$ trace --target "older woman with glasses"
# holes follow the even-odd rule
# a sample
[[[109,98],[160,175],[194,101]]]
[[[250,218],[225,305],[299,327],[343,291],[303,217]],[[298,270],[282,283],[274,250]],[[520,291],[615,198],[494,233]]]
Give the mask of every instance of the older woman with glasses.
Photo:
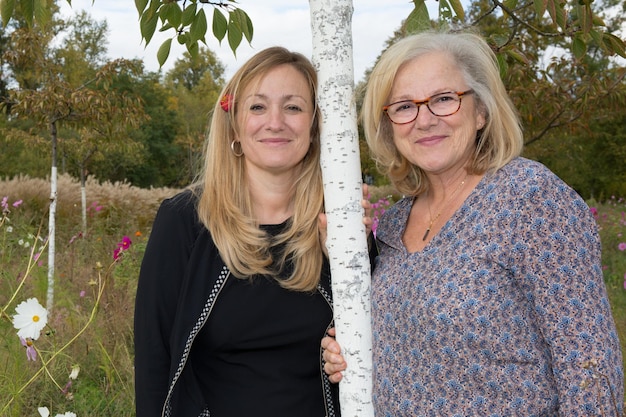
[[[524,139],[516,110],[505,90],[494,54],[485,41],[475,34],[426,32],[408,37],[387,49],[371,73],[362,113],[366,138],[377,164],[405,197],[384,214],[377,229],[379,256],[372,278],[373,359],[374,406],[377,416],[621,416],[623,405],[623,372],[620,345],[602,277],[600,242],[592,212],[579,195],[543,165],[520,157]],[[346,366],[335,339],[323,339],[325,370],[336,383]]]

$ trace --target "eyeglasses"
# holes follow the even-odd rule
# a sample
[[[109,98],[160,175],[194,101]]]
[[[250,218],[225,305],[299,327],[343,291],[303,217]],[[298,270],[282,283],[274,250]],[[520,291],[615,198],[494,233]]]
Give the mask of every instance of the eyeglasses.
[[[382,110],[387,114],[391,122],[398,124],[407,124],[413,122],[418,117],[420,106],[425,105],[432,114],[439,117],[449,116],[456,113],[460,109],[461,103],[461,98],[465,95],[474,93],[472,89],[462,92],[446,92],[434,95],[424,100],[405,100],[393,103],[383,106]]]

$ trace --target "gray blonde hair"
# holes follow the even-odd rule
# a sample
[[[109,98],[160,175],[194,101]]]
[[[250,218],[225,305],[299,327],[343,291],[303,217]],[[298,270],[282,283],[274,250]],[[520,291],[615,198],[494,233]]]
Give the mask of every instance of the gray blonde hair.
[[[392,125],[381,109],[388,102],[394,80],[399,69],[405,64],[425,54],[433,52],[444,52],[449,54],[454,60],[463,74],[466,82],[470,89],[474,90],[479,109],[485,113],[486,124],[477,134],[476,146],[474,156],[468,169],[470,173],[481,174],[491,170],[497,170],[514,158],[520,155],[523,147],[523,135],[518,113],[507,92],[501,78],[495,54],[483,38],[477,34],[466,32],[444,32],[429,31],[405,37],[387,49],[382,55],[369,77],[361,115],[366,139],[373,157],[380,171],[389,177],[396,188],[403,194],[415,196],[428,190],[429,186],[425,173],[406,159],[394,146]]]

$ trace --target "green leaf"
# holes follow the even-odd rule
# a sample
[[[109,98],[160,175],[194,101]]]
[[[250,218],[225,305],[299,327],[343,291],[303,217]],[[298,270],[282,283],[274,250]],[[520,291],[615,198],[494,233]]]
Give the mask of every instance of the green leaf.
[[[460,20],[464,20],[465,19],[465,15],[463,7],[461,0],[450,0],[449,2],[455,14]]]
[[[35,21],[42,27],[47,25],[51,18],[51,11],[48,5],[48,0],[34,0],[34,8],[33,12]]]
[[[173,26],[168,22],[169,23],[164,23],[159,30],[159,32],[164,32],[173,28]]]
[[[240,9],[237,9],[233,11],[236,21],[239,27],[243,34],[246,38],[249,43],[251,42],[253,35],[253,28],[252,21],[244,10]]]
[[[591,30],[592,24],[592,20],[593,14],[590,5],[581,5],[579,4],[575,6],[576,13],[578,17],[578,22],[581,29],[583,33],[587,34]]]
[[[592,29],[590,32],[590,35],[594,42],[598,45],[602,46],[603,44],[603,37],[602,33],[601,33],[596,30]]]
[[[190,25],[193,21],[195,17],[196,11],[197,10],[196,3],[193,3],[183,9],[182,16],[181,24],[185,27]]]
[[[414,33],[426,30],[431,28],[431,24],[429,14],[424,0],[414,0],[415,7],[407,18],[404,23],[404,29],[408,35],[409,34]]]
[[[182,19],[182,11],[179,6],[177,2],[175,2],[164,5],[161,9],[160,17],[162,21],[169,21],[170,25],[176,28],[180,26]]]
[[[594,26],[606,26],[606,25],[603,19],[599,16],[595,14],[594,13],[592,20]]]
[[[196,58],[198,55],[199,50],[198,43],[198,42],[187,43],[187,50],[191,56],[192,58]]]
[[[504,0],[503,2],[504,6],[510,10],[512,10],[516,8],[518,2],[516,1],[518,0]]]
[[[0,0],[0,15],[2,19],[2,27],[6,27],[13,14],[15,7],[15,0]]]
[[[547,0],[547,9],[555,25],[565,30],[566,28],[566,17],[563,5],[559,0]]]
[[[439,5],[439,20],[442,21],[446,22],[450,22],[452,18],[452,11],[450,5],[449,5],[447,0],[440,0],[438,1]]]
[[[238,26],[231,21],[228,27],[228,31],[227,36],[229,45],[234,54],[236,54],[236,50],[240,44],[243,36],[241,31]]]
[[[527,57],[517,49],[507,49],[505,53],[512,58],[520,63],[524,64],[525,65],[530,65],[531,63]]]
[[[533,4],[535,12],[538,18],[544,17],[543,16],[547,8],[547,0],[533,0]]]
[[[226,34],[228,26],[228,22],[223,14],[216,8],[214,10],[212,27],[213,33],[216,39],[221,43],[221,42]]]
[[[140,31],[142,36],[145,40],[147,45],[150,41],[155,32],[157,25],[158,21],[158,17],[156,13],[154,13],[149,9],[144,12],[141,16],[140,21]]]
[[[172,39],[170,38],[163,42],[161,46],[159,48],[157,54],[157,59],[159,63],[160,67],[162,67],[167,60],[168,57],[170,52]]]
[[[135,5],[138,12],[140,16],[142,15],[147,6],[148,2],[148,0],[135,0]]]
[[[193,42],[204,39],[207,31],[207,19],[205,13],[203,9],[202,9],[197,13],[195,18],[191,24],[189,32],[190,34],[190,41]]]
[[[20,8],[23,16],[28,26],[31,27],[33,23],[34,9],[34,0],[20,0]]]
[[[585,55],[587,50],[587,46],[581,34],[577,34],[573,37],[572,44],[572,51],[574,55],[574,56],[577,60],[581,60]]]
[[[496,54],[496,59],[498,63],[500,75],[501,78],[504,79],[508,70],[508,65],[506,61],[506,56],[503,54]]]
[[[188,33],[182,33],[177,36],[177,40],[180,45],[186,45],[189,41],[190,38],[189,37]]]
[[[611,52],[611,53],[615,53],[624,58],[626,58],[625,45],[621,39],[616,36],[609,33],[604,33],[604,42],[605,48]]]

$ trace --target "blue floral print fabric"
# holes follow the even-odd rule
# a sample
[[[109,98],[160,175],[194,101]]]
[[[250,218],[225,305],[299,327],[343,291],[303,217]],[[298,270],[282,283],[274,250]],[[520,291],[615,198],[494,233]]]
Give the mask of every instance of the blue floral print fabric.
[[[616,416],[622,412],[623,374],[621,350],[602,276],[600,243],[596,224],[589,208],[577,193],[541,164],[518,157],[498,171],[486,175],[459,209],[422,251],[408,253],[401,239],[414,199],[406,197],[397,203],[383,215],[377,230],[380,255],[373,273],[372,300],[374,382],[374,404],[377,417],[398,416],[568,416]]]

